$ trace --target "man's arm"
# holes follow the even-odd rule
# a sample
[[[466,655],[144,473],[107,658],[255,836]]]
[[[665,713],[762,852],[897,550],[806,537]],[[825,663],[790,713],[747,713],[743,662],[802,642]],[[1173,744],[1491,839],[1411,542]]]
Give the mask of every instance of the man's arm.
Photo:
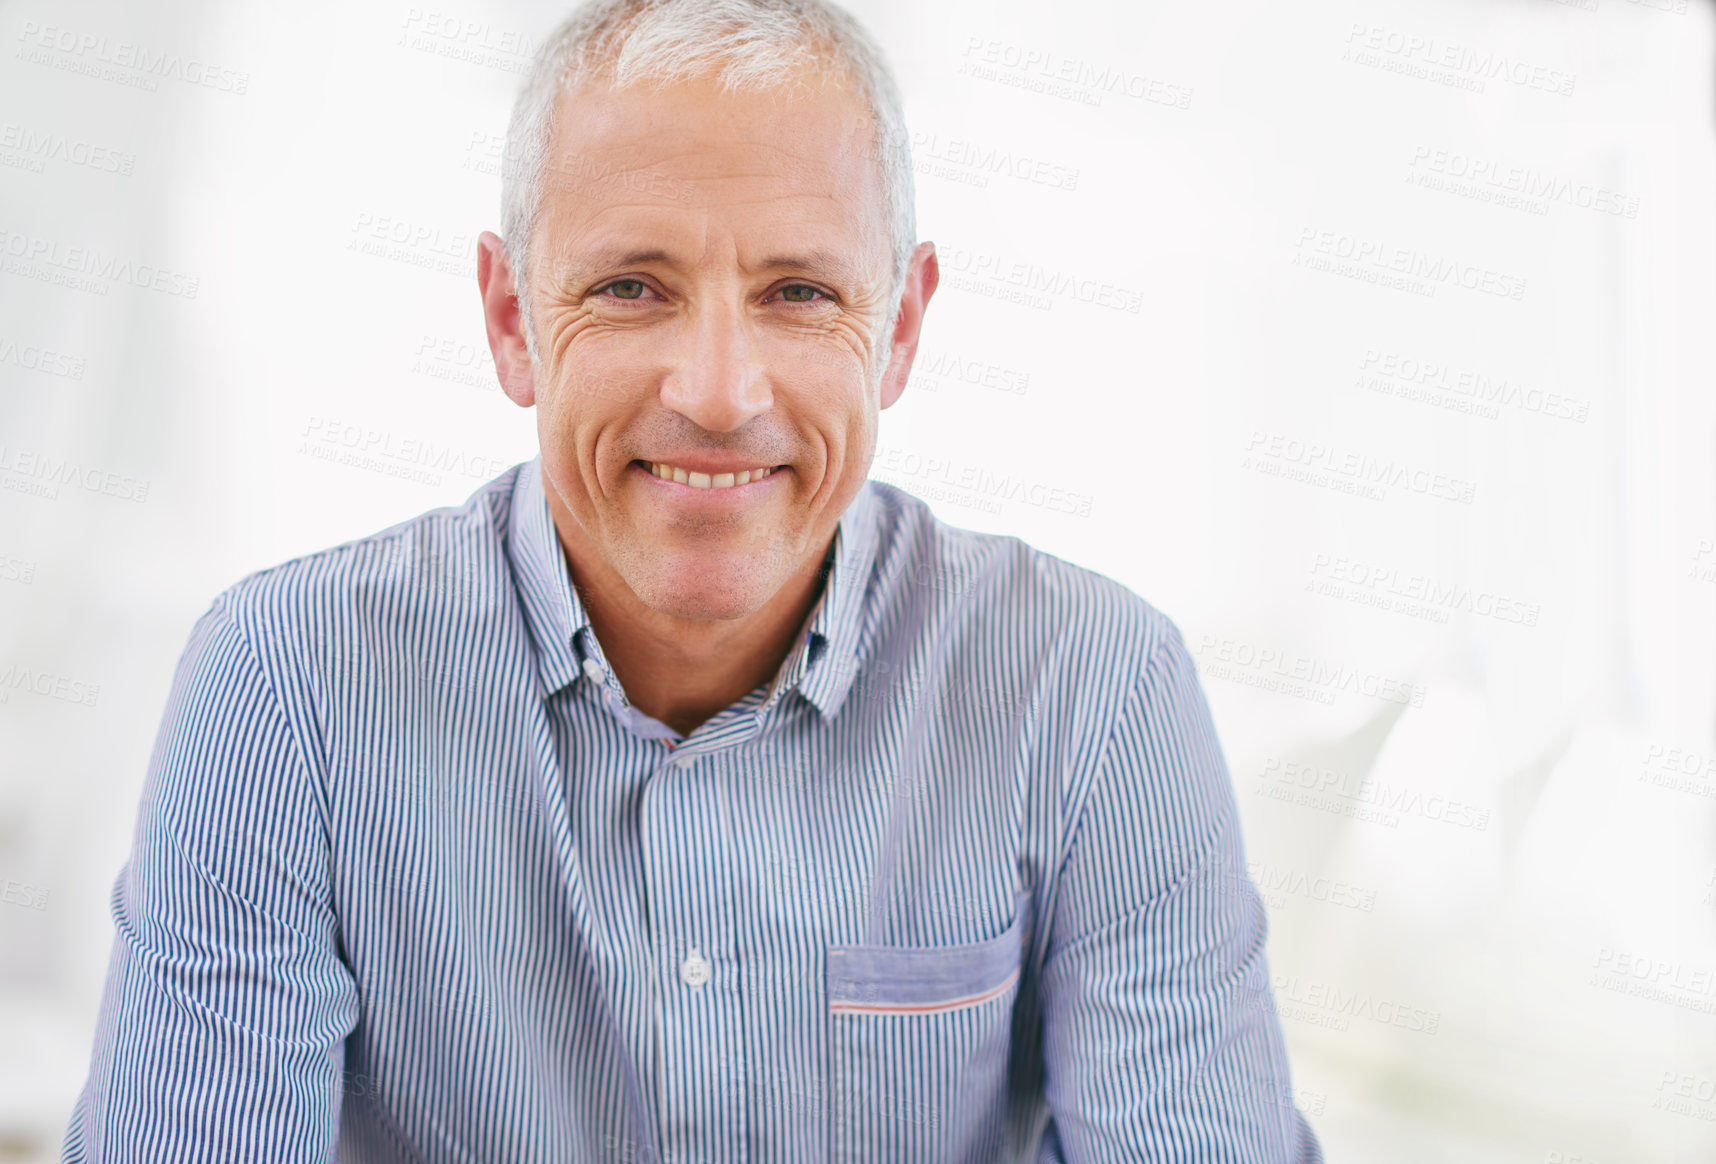
[[[339,956],[330,896],[326,810],[307,761],[256,653],[222,599],[198,621],[179,663],[143,791],[131,858],[116,880],[111,903],[117,930],[99,1017],[90,1074],[72,1112],[63,1161],[217,1161],[324,1162],[333,1159],[341,1097],[344,1042],[358,1015],[356,983]]]
[[[1263,949],[1268,919],[1247,874],[1232,784],[1194,668],[1179,632],[1172,625],[1156,646],[1120,714],[1060,872],[1043,978],[1045,1084],[1053,1118],[1043,1157],[1071,1162],[1127,1160],[1221,1162],[1225,1164],[1314,1164],[1322,1159],[1316,1140],[1292,1101],[1288,1064]]]

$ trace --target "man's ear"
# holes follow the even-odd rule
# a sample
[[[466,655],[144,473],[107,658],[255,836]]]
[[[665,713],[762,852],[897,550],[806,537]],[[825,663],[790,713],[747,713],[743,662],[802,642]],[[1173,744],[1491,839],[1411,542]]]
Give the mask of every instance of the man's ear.
[[[899,309],[891,331],[889,361],[881,382],[880,408],[886,408],[892,405],[903,393],[917,349],[924,313],[939,281],[939,270],[933,242],[920,242],[915,249],[905,278]]]
[[[522,408],[535,404],[534,371],[525,338],[515,290],[517,286],[504,242],[492,232],[484,231],[478,237],[477,272],[488,340],[500,384],[507,396]]]

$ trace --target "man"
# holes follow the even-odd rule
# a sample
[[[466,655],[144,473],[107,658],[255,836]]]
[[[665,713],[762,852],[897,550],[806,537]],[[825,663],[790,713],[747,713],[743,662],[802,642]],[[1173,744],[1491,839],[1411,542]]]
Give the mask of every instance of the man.
[[[878,51],[851,18],[817,0],[597,0],[550,39],[513,115],[503,241],[483,235],[478,275],[491,348],[508,396],[537,410],[541,452],[451,508],[249,577],[224,593],[193,629],[151,763],[132,858],[115,887],[116,942],[90,1075],[70,1123],[65,1160],[470,1161],[1317,1161],[1317,1144],[1295,1107],[1264,956],[1265,912],[1246,875],[1232,789],[1188,652],[1171,621],[1119,585],[1007,539],[948,528],[903,492],[867,481],[880,410],[900,398],[938,275],[933,245],[913,243],[909,157],[897,95]]]

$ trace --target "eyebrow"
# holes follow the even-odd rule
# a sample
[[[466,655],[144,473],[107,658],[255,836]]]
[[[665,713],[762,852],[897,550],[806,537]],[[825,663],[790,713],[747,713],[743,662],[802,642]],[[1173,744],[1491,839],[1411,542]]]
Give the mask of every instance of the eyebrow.
[[[560,267],[568,282],[580,283],[602,271],[643,263],[656,262],[672,263],[672,257],[662,249],[628,250],[622,247],[600,250],[590,255],[564,261]]]
[[[827,250],[816,249],[800,254],[787,254],[770,256],[763,261],[760,268],[765,270],[784,269],[810,274],[816,274],[856,282],[857,271],[856,264],[846,257]]]
[[[564,269],[569,275],[568,282],[579,282],[596,277],[598,272],[646,263],[663,263],[678,265],[673,255],[661,248],[629,249],[623,246],[601,250],[567,262]],[[762,261],[759,270],[786,270],[849,282],[857,282],[857,264],[833,251],[817,248],[805,252],[771,255]]]

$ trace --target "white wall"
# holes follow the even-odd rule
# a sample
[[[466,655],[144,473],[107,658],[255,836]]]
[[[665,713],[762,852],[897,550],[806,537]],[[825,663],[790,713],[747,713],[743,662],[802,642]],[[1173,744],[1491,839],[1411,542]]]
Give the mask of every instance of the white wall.
[[[1176,618],[1194,647],[1236,781],[1254,873],[1272,906],[1271,954],[1301,1097],[1333,1161],[1707,1161],[1716,1151],[1716,543],[1711,9],[1701,0],[1323,0],[1322,4],[866,0],[854,6],[894,57],[918,140],[920,237],[937,242],[943,270],[912,389],[885,417],[877,476],[920,491],[948,521],[1012,534],[1121,579]],[[498,145],[523,56],[564,10],[539,0],[290,4],[16,0],[0,12],[0,882],[16,882],[0,907],[0,1140],[18,1159],[49,1159],[81,1082],[112,930],[107,910],[173,666],[195,616],[242,574],[451,502],[535,448],[531,419],[499,395],[485,351],[471,257],[477,231],[498,228]],[[387,449],[417,439],[452,451],[459,466],[414,480],[317,457],[349,425]],[[65,286],[78,247],[134,273]],[[75,463],[94,488],[30,476],[43,457]],[[194,65],[153,72],[121,63],[125,44]],[[46,674],[67,699],[28,690]]]

